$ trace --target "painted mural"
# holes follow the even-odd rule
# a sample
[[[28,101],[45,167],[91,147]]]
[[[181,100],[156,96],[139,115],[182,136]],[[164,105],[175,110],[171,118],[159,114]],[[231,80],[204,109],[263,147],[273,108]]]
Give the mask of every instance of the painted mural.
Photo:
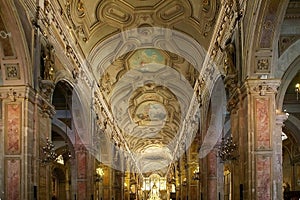
[[[161,67],[158,65],[164,65],[166,64],[166,60],[165,56],[161,53],[161,51],[157,49],[150,48],[148,49],[142,49],[138,50],[130,57],[128,62],[129,68],[134,69],[145,70],[149,72],[154,71]],[[159,64],[157,65],[154,64]]]
[[[136,114],[136,118],[140,120],[142,122],[141,125],[151,125],[160,124],[164,122],[166,117],[166,111],[163,105],[157,102],[153,101],[147,101],[149,102],[142,103],[137,109]]]

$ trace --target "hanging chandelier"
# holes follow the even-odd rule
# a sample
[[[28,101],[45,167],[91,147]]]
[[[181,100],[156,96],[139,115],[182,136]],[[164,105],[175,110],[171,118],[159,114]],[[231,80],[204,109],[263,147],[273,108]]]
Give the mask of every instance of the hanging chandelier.
[[[43,164],[51,163],[51,162],[55,161],[58,155],[57,155],[55,151],[55,147],[51,140],[47,137],[46,141],[46,145],[42,147],[42,158],[41,160]]]
[[[227,137],[229,138],[222,138],[221,144],[219,145],[218,150],[218,155],[223,162],[231,160],[236,160],[238,156],[236,154],[236,150],[237,152],[238,145],[234,143],[232,137]]]

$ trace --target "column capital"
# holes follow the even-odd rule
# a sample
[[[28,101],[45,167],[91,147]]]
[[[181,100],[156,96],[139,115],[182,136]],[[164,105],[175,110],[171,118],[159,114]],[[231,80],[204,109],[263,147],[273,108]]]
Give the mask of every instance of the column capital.
[[[257,94],[261,96],[264,96],[268,94],[276,94],[281,81],[278,79],[246,79],[242,87],[242,91],[245,92],[247,92],[247,94]]]

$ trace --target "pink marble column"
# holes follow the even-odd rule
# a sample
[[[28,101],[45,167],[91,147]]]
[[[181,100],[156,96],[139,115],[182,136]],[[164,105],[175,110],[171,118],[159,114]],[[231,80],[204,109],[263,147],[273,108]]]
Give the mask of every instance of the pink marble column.
[[[4,139],[5,143],[4,144],[5,154],[7,158],[5,160],[5,168],[4,172],[5,182],[6,187],[5,190],[5,199],[10,200],[16,200],[21,199],[21,162],[20,158],[21,154],[21,124],[22,120],[21,116],[22,110],[22,106],[21,102],[10,102],[5,104],[5,130]],[[14,157],[9,158],[13,155]]]
[[[246,196],[243,198],[262,200],[277,199],[281,198],[277,194],[281,192],[281,189],[276,186],[277,179],[274,178],[276,174],[280,176],[282,165],[277,166],[272,163],[276,160],[276,154],[278,147],[273,141],[280,141],[281,135],[273,134],[276,128],[275,124],[276,120],[276,107],[275,96],[279,82],[278,80],[247,80],[246,84],[247,92],[244,101],[246,108],[242,114],[248,116],[244,122],[247,128],[244,132],[242,137],[246,137],[246,142],[243,146],[240,153],[246,155],[239,161],[245,163],[246,177],[244,177],[245,192]]]
[[[88,158],[87,157],[87,153],[85,148],[84,145],[80,144],[77,145],[76,157],[77,163],[76,161],[77,175],[77,199],[80,200],[86,200],[90,198],[88,198],[87,189],[87,170],[88,166],[87,163]]]
[[[207,183],[208,189],[207,187],[208,195],[208,200],[216,200],[217,198],[217,158],[216,153],[215,151],[211,151],[207,156],[208,175],[207,179]]]

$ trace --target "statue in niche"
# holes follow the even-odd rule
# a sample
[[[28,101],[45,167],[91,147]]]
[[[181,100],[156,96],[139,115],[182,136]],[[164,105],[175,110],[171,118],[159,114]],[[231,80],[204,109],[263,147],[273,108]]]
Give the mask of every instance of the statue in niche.
[[[228,76],[235,76],[237,73],[235,65],[235,48],[234,44],[229,41],[225,47],[224,50],[225,56],[224,63],[224,67],[225,75]]]
[[[230,39],[226,44],[225,48],[223,50],[225,58],[224,59],[224,66],[225,78],[224,80],[225,86],[229,91],[230,93],[236,88],[238,81],[236,66],[236,62],[235,47],[233,43],[232,43]]]
[[[54,80],[54,51],[55,51],[53,46],[49,44],[47,44],[43,57],[44,65],[44,72],[43,77],[44,75],[44,80]]]

